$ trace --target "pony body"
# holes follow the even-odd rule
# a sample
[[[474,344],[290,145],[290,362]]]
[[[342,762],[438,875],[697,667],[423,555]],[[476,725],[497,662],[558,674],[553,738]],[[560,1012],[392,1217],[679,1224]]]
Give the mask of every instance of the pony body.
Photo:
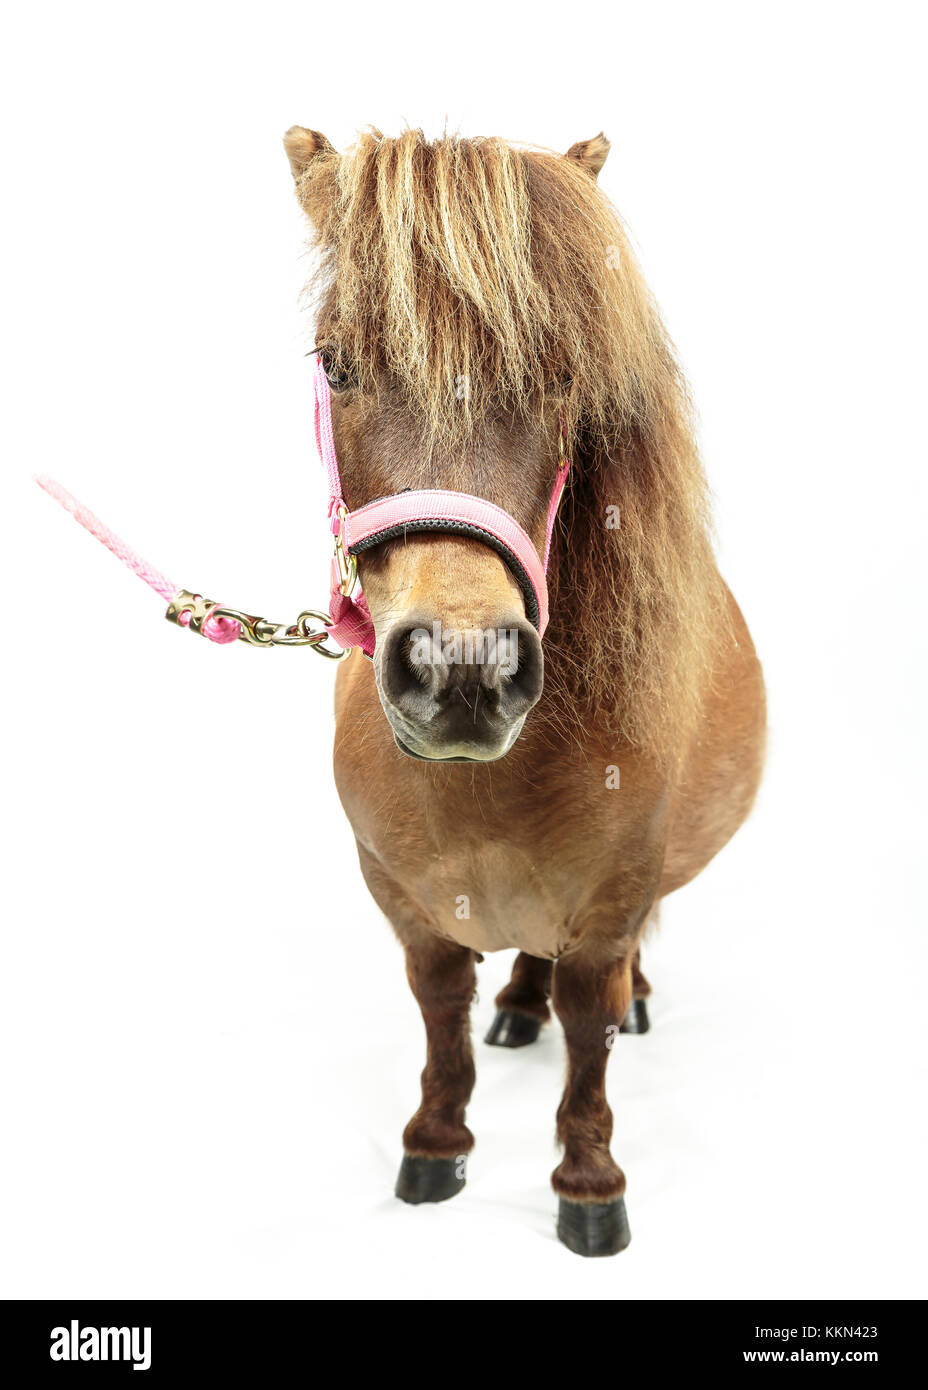
[[[761,775],[764,735],[764,682],[746,625],[714,562],[705,491],[682,374],[619,219],[595,183],[609,146],[602,136],[573,146],[566,156],[484,140],[367,134],[343,156],[316,132],[294,127],[285,140],[301,202],[315,228],[320,254],[318,336],[333,392],[333,425],[348,503],[353,507],[405,488],[440,487],[476,494],[507,510],[542,550],[545,510],[563,433],[573,466],[553,539],[549,577],[551,622],[542,647],[526,628],[520,592],[501,559],[477,541],[444,535],[410,536],[361,556],[360,573],[378,637],[373,664],[356,653],[341,665],[336,694],[335,772],[367,884],[405,949],[408,979],[424,1016],[428,1045],[422,1104],[406,1129],[398,1195],[410,1202],[444,1200],[462,1187],[461,1162],[474,1145],[464,1114],[475,1074],[467,1018],[480,953],[509,947],[520,950],[489,1041],[530,1042],[554,1005],[567,1041],[568,1075],[557,1124],[565,1155],[554,1174],[561,1239],[580,1254],[614,1253],[628,1241],[623,1174],[609,1151],[612,1123],[603,1081],[612,1038],[648,987],[637,965],[640,942],[661,898],[693,878],[730,838],[750,809]],[[500,672],[452,662],[416,663],[408,650],[411,625],[436,621],[448,632],[519,627],[532,679],[515,691]]]

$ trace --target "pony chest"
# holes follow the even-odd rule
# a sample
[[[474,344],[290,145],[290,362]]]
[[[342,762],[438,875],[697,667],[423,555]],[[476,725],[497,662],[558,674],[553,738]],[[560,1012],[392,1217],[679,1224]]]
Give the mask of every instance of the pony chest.
[[[439,933],[476,951],[487,952],[514,947],[540,957],[556,957],[567,943],[570,908],[561,891],[550,862],[546,864],[541,855],[510,843],[485,841],[478,847],[449,847],[421,856],[414,893]]]

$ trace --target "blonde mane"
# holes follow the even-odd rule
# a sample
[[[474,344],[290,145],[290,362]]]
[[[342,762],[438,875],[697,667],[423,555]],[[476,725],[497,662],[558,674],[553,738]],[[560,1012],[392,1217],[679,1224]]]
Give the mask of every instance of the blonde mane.
[[[401,387],[435,449],[458,447],[500,405],[528,410],[541,394],[564,393],[575,466],[562,509],[551,570],[552,624],[546,639],[548,683],[558,719],[584,722],[594,711],[616,737],[666,761],[677,756],[691,735],[711,676],[725,592],[710,549],[705,481],[693,437],[687,391],[661,320],[632,254],[621,221],[581,161],[541,150],[517,148],[497,138],[426,140],[421,131],[408,130],[393,140],[369,131],[343,156],[325,143],[298,178],[298,193],[318,236],[319,340],[335,344],[365,389],[386,370]]]

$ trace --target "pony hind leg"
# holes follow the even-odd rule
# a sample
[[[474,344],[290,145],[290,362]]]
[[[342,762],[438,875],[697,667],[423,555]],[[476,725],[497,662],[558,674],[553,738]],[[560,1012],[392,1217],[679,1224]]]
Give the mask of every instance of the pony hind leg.
[[[649,1032],[650,1024],[646,1001],[652,992],[650,984],[642,972],[640,966],[640,949],[635,951],[631,966],[632,988],[632,997],[619,1031],[623,1034],[640,1035]]]
[[[495,999],[497,1013],[484,1041],[491,1045],[516,1048],[533,1043],[537,1038],[542,1025],[550,1020],[548,1001],[550,995],[553,963],[521,952],[515,960],[510,981]]]

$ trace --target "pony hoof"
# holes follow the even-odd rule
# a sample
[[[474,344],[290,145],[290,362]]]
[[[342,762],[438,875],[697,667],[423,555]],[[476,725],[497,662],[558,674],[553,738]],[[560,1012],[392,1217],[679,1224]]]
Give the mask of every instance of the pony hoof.
[[[650,1027],[646,1001],[642,999],[633,999],[620,1026],[620,1034],[643,1034],[648,1032]]]
[[[465,1185],[465,1155],[448,1158],[430,1158],[405,1154],[403,1158],[395,1188],[395,1196],[410,1204],[435,1203],[449,1199],[461,1191]]]
[[[540,1020],[527,1015],[507,1010],[499,1010],[484,1040],[486,1044],[511,1048],[518,1048],[535,1042],[539,1035],[541,1024]]]
[[[557,1233],[562,1243],[573,1252],[586,1257],[611,1256],[626,1248],[631,1239],[625,1207],[624,1198],[602,1203],[577,1203],[561,1197],[559,1201]]]

